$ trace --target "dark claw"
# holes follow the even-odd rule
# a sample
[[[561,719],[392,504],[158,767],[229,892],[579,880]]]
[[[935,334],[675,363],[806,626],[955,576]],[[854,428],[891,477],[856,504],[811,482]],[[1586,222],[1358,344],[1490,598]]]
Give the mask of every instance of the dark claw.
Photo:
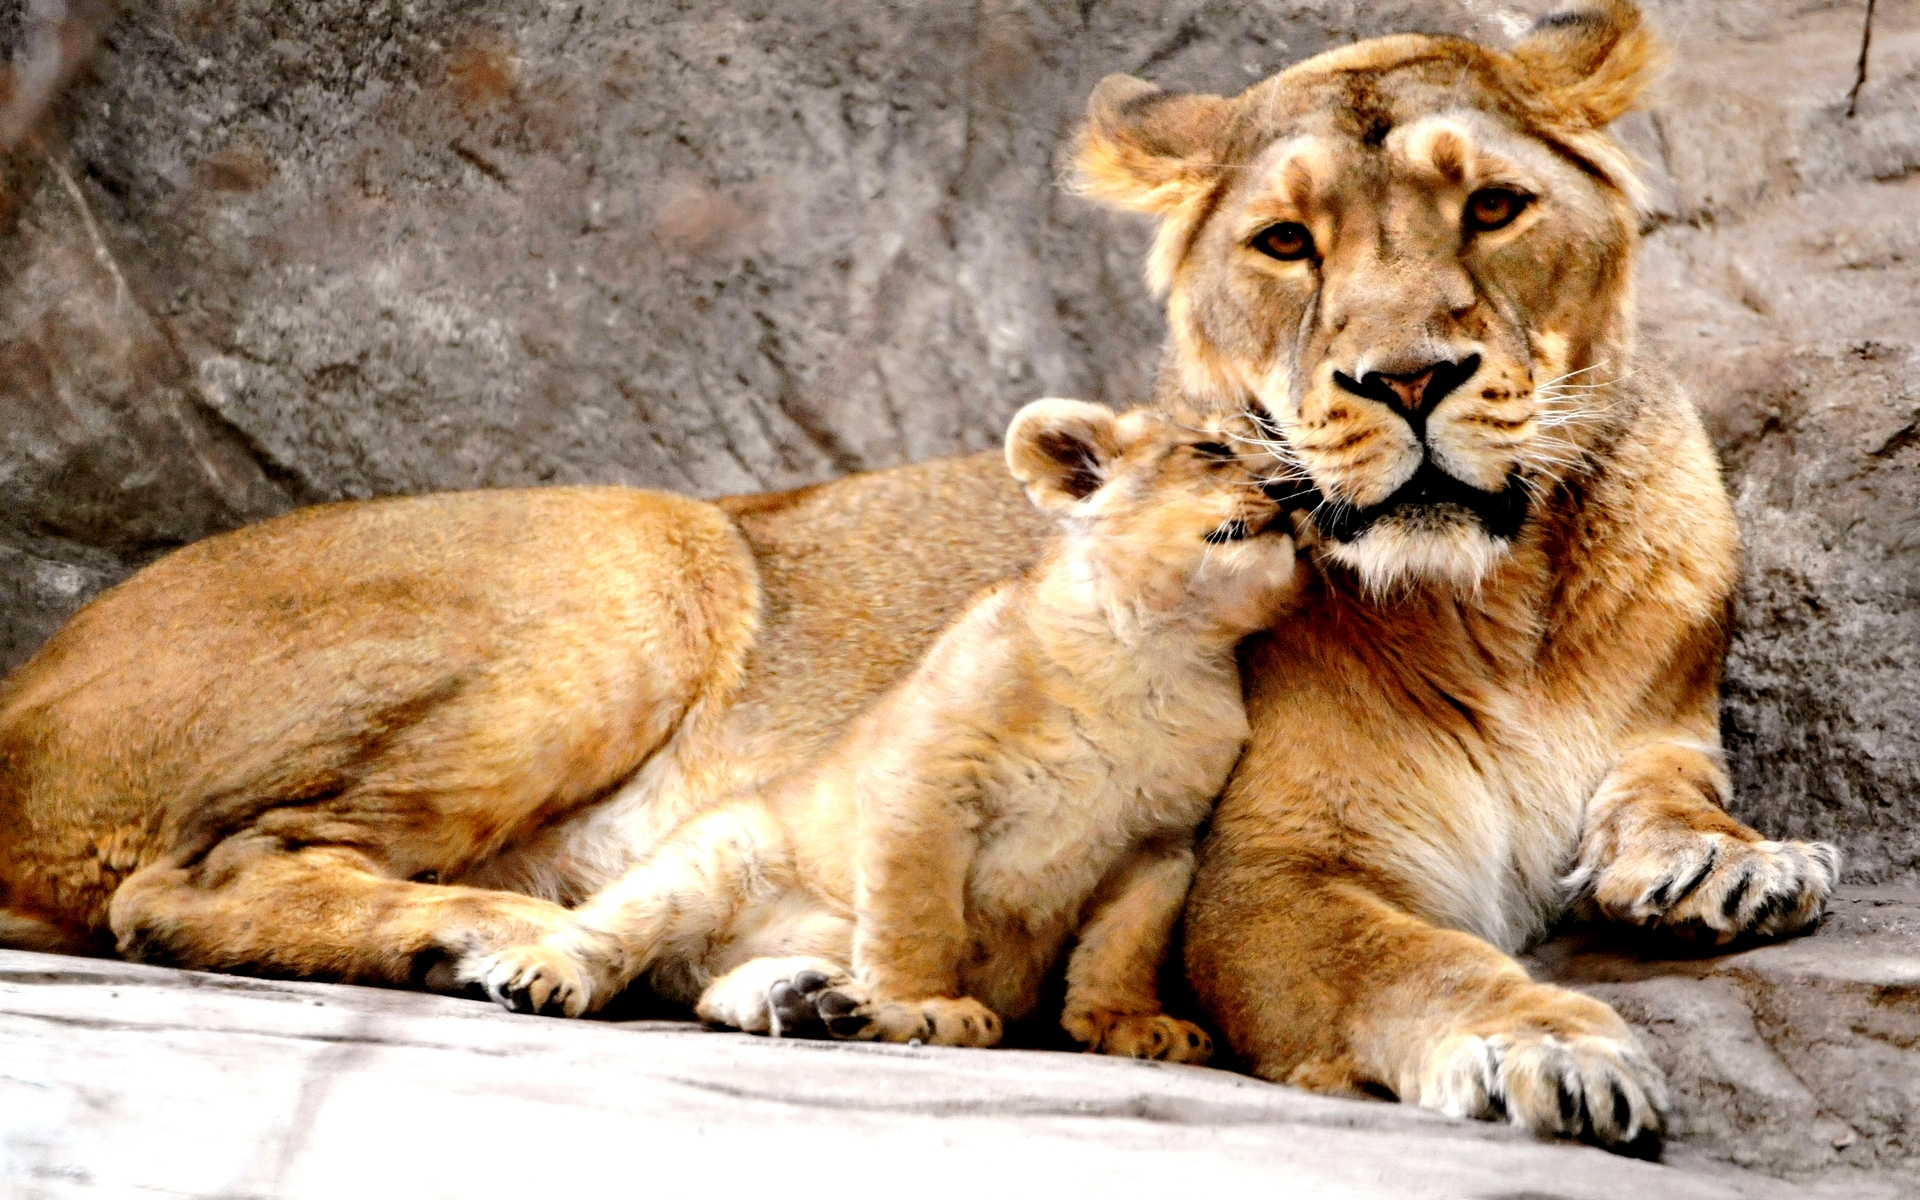
[[[1717,865],[1718,846],[1711,846],[1705,861],[1689,876],[1683,881],[1669,880],[1658,889],[1650,899],[1653,906],[1663,912],[1679,904],[1703,883]]]
[[[1775,922],[1785,917],[1798,901],[1798,897],[1794,892],[1783,891],[1772,894],[1764,901],[1750,923],[1751,928],[1764,931],[1769,930]]]
[[[1644,1130],[1631,1142],[1616,1144],[1608,1148],[1614,1152],[1623,1156],[1651,1162],[1660,1162],[1663,1147],[1661,1135],[1657,1130]]]
[[[1750,867],[1729,890],[1723,902],[1723,915],[1730,920],[1735,916],[1742,904],[1753,882],[1754,872]]]

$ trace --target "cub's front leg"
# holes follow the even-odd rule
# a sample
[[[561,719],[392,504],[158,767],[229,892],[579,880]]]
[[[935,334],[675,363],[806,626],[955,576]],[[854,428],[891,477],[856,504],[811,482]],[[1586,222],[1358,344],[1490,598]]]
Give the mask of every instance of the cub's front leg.
[[[961,991],[960,964],[972,945],[965,912],[966,879],[976,851],[978,818],[972,807],[963,763],[945,777],[937,768],[883,773],[863,781],[857,866],[854,972],[858,986],[821,999],[819,1009],[836,1038],[986,1047],[998,1043],[1002,1033],[1001,1017]]]
[[[1061,1025],[1089,1050],[1119,1056],[1193,1063],[1204,1063],[1213,1051],[1210,1037],[1201,1028],[1163,1013],[1157,993],[1158,978],[1173,926],[1186,900],[1194,869],[1194,856],[1188,839],[1172,844],[1142,847],[1112,871],[1094,898],[1067,967],[1067,995]]]
[[[1610,773],[1590,803],[1572,883],[1600,914],[1615,921],[1672,929],[1724,943],[1742,935],[1783,936],[1805,929],[1821,917],[1839,875],[1840,851],[1827,843],[1767,840],[1723,811],[1730,784],[1716,756],[1692,744],[1667,740],[1634,750]]]

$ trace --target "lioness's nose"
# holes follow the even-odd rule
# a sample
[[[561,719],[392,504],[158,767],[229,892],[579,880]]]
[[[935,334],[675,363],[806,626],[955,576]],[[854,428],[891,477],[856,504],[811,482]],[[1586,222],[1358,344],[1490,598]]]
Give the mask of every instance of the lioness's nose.
[[[1399,398],[1402,407],[1410,411],[1417,411],[1424,407],[1424,394],[1437,369],[1437,364],[1417,373],[1406,375],[1391,375],[1376,372],[1362,378],[1363,387],[1370,381],[1375,381],[1391,390]]]
[[[1391,374],[1371,371],[1357,380],[1339,371],[1334,372],[1335,383],[1346,391],[1399,408],[1411,417],[1423,417],[1448,394],[1475,374],[1481,362],[1479,355],[1472,355],[1458,362],[1438,361],[1412,372]]]

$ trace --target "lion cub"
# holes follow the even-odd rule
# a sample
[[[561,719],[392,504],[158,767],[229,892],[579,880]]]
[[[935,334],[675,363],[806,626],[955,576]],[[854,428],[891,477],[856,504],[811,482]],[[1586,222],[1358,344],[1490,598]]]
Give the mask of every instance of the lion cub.
[[[1204,1032],[1161,1012],[1155,979],[1193,874],[1193,837],[1238,758],[1248,732],[1235,645],[1273,620],[1294,594],[1294,549],[1275,505],[1238,461],[1225,425],[1192,434],[1159,414],[1049,398],[1024,407],[1007,433],[1006,459],[1036,505],[1059,520],[1061,535],[1026,577],[983,593],[938,639],[915,670],[855,723],[816,768],[690,818],[626,875],[576,910],[570,928],[484,959],[477,971],[489,994],[511,1009],[579,1014],[599,1007],[642,973],[662,994],[692,998],[702,1019],[775,1035],[822,1027],[836,1037],[986,1046],[1038,1004],[1043,980],[1070,943],[1063,1028],[1089,1048],[1120,1055],[1202,1062],[1212,1049]]]

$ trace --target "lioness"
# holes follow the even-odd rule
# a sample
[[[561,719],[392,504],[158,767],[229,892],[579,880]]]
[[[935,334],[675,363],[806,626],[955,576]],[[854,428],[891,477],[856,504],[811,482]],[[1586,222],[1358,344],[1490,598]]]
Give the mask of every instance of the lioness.
[[[710,1021],[762,1032],[822,1025],[841,1037],[983,1046],[999,1042],[1002,1021],[1027,1017],[1070,938],[1062,1027],[1085,1046],[1111,1054],[1199,1062],[1212,1050],[1205,1031],[1161,1012],[1156,980],[1192,877],[1194,836],[1243,748],[1247,730],[1235,649],[1244,636],[1273,623],[1293,589],[1294,551],[1277,506],[1241,462],[1230,420],[1192,431],[1152,409],[1116,415],[1082,401],[1038,400],[1018,413],[1006,436],[1007,464],[1036,506],[1062,526],[1036,568],[974,601],[902,682],[856,721],[818,765],[700,813],[540,942],[501,950],[474,968],[490,995],[510,1008],[577,1015],[600,1007],[642,974]]]
[[[1529,979],[1509,956],[1575,900],[1616,921],[1696,928],[1717,937],[1791,932],[1820,914],[1837,871],[1831,847],[1767,841],[1726,814],[1716,697],[1738,556],[1736,529],[1713,456],[1687,400],[1632,350],[1633,165],[1603,129],[1636,100],[1656,53],[1631,3],[1590,12],[1550,18],[1507,53],[1449,37],[1403,36],[1358,43],[1303,62],[1233,98],[1169,95],[1124,78],[1096,90],[1077,160],[1087,193],[1161,218],[1149,269],[1172,326],[1158,401],[1171,410],[1264,406],[1276,451],[1309,479],[1302,607],[1244,654],[1251,738],[1203,845],[1186,924],[1187,971],[1199,998],[1243,1062],[1260,1076],[1325,1091],[1388,1090],[1407,1102],[1635,1147],[1660,1128],[1664,1084],[1606,1005]],[[0,942],[120,953],[195,967],[456,989],[473,960],[565,925],[568,903],[601,889],[712,799],[809,763],[918,656],[970,595],[1031,559],[1043,527],[990,455],[714,504],[614,488],[445,495],[318,507],[188,546],[80,611],[0,692]]]

